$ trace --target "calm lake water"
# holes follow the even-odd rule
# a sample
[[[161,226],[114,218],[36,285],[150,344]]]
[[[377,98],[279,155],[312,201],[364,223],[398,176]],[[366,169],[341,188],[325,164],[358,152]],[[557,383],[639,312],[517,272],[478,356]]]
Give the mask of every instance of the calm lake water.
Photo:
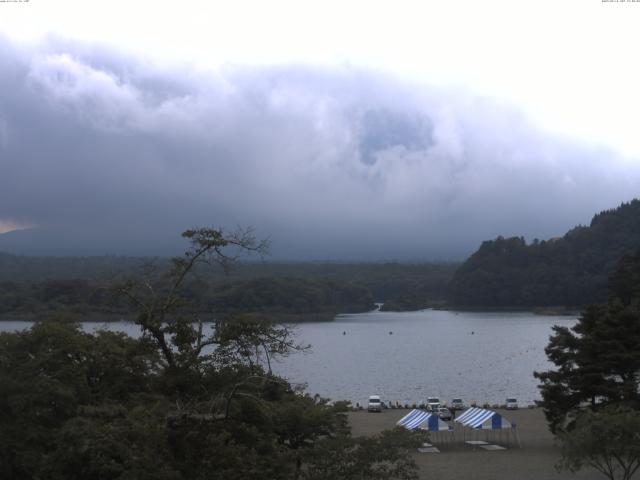
[[[528,313],[484,313],[423,310],[416,312],[376,312],[338,316],[334,322],[298,324],[294,326],[299,343],[313,345],[309,352],[290,356],[274,364],[273,369],[296,384],[306,382],[309,391],[335,400],[344,399],[364,403],[370,394],[380,394],[385,401],[422,402],[429,396],[437,396],[446,401],[459,396],[468,401],[503,403],[507,396],[515,396],[523,406],[540,398],[532,371],[551,368],[544,353],[553,324],[572,326],[577,319],[571,317],[541,316]],[[124,331],[132,335],[139,335],[139,328],[131,323],[117,322],[106,325],[110,329]],[[0,331],[28,328],[31,322],[0,322]],[[88,331],[103,328],[104,324],[87,323],[83,326]]]

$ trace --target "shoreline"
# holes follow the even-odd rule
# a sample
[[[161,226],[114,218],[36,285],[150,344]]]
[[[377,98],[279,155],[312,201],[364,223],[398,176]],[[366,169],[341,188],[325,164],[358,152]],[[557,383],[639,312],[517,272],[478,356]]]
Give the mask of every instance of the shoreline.
[[[487,435],[483,432],[471,432],[466,430],[464,439],[461,426],[456,422],[446,422],[454,426],[454,435],[448,439],[449,432],[444,432],[431,436],[430,443],[439,449],[440,453],[420,453],[416,452],[412,454],[419,468],[419,479],[455,480],[460,479],[487,480],[537,480],[541,479],[556,480],[571,478],[577,480],[594,480],[602,478],[601,474],[594,470],[586,469],[576,474],[556,471],[555,466],[560,459],[560,447],[555,443],[555,438],[549,431],[541,408],[525,408],[517,410],[494,409],[499,413],[516,425],[521,444],[520,449],[514,441],[509,441],[506,435]],[[366,411],[348,412],[349,424],[355,437],[376,435],[385,430],[394,428],[397,421],[408,412],[403,409],[392,409],[377,413],[370,413]],[[487,438],[489,443],[506,447],[505,450],[488,451],[476,446],[468,444],[463,441],[476,437],[483,440]]]
[[[375,304],[379,307],[371,310],[354,312],[329,312],[325,311],[301,313],[247,312],[237,312],[241,314],[265,318],[277,324],[324,323],[330,323],[335,321],[337,317],[347,315],[371,314],[376,312],[387,313],[411,313],[431,310],[449,312],[456,314],[461,313],[529,313],[542,316],[557,316],[576,317],[580,315],[581,310],[567,307],[495,307],[491,308],[475,307],[427,307],[415,310],[385,310],[381,308],[381,304]],[[126,316],[135,317],[136,312],[82,312],[72,311],[47,310],[39,312],[8,312],[0,314],[0,322],[11,321],[31,321],[46,320],[56,316],[67,315],[74,321],[91,323],[134,322],[133,318],[129,320]],[[208,312],[192,312],[196,316],[230,315],[229,312],[216,313]]]

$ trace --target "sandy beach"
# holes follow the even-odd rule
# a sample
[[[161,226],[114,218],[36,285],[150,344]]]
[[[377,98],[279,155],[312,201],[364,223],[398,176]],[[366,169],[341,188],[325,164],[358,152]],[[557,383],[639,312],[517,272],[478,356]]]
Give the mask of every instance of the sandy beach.
[[[542,410],[537,408],[512,411],[496,410],[517,426],[521,447],[519,449],[513,436],[497,435],[486,438],[482,435],[466,434],[465,439],[489,440],[489,443],[507,447],[505,450],[489,451],[464,443],[462,431],[456,422],[455,439],[445,440],[445,434],[439,434],[439,438],[432,437],[430,442],[439,449],[441,453],[415,453],[415,459],[420,468],[420,479],[511,480],[575,479],[579,480],[604,479],[603,475],[594,470],[584,470],[575,475],[568,472],[560,473],[554,468],[560,457],[559,448],[555,445],[553,435],[548,431]],[[395,409],[375,413],[369,413],[365,411],[350,412],[349,418],[354,436],[372,435],[394,427],[396,422],[411,410]]]

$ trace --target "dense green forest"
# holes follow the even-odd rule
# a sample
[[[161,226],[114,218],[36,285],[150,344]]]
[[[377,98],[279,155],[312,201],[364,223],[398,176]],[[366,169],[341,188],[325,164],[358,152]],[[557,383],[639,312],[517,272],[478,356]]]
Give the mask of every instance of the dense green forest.
[[[387,309],[409,310],[442,304],[446,296],[446,287],[457,265],[453,264],[349,263],[312,262],[304,263],[243,262],[238,264],[226,275],[222,270],[198,269],[194,278],[185,283],[182,294],[188,301],[185,309],[205,315],[221,313],[247,312],[267,317],[274,321],[330,320],[337,313],[365,312],[375,308],[374,302],[387,302]],[[0,253],[0,318],[31,318],[61,311],[74,314],[79,318],[101,320],[128,316],[131,312],[128,304],[113,295],[109,287],[114,281],[140,272],[152,279],[169,266],[170,260],[164,258],[102,257],[25,257]]]
[[[425,434],[414,434],[399,428],[370,438],[351,437],[345,401],[332,404],[273,374],[270,363],[278,357],[294,354],[308,347],[297,345],[289,329],[237,313],[217,318],[205,326],[195,315],[184,315],[182,309],[191,300],[185,296],[185,282],[197,280],[196,265],[225,260],[223,249],[232,242],[249,251],[259,248],[251,236],[227,237],[212,228],[184,232],[193,244],[183,257],[172,259],[156,276],[132,275],[114,284],[111,291],[129,303],[142,333],[139,339],[107,330],[89,334],[62,312],[21,332],[0,332],[0,478],[16,480],[125,480],[245,480],[249,479],[308,480],[336,479],[417,480],[417,466],[409,454],[429,437]]]
[[[634,200],[594,216],[589,226],[578,226],[559,238],[528,243],[522,237],[502,238],[483,242],[479,249],[462,265],[451,263],[419,263],[266,262],[248,261],[236,264],[231,272],[201,270],[183,288],[191,311],[207,314],[245,312],[263,315],[277,321],[327,320],[337,313],[365,312],[374,308],[374,303],[384,303],[383,310],[394,311],[414,310],[431,307],[474,308],[517,308],[550,307],[578,308],[592,301],[603,301],[607,295],[607,281],[617,262],[622,256],[640,247],[640,201]],[[126,317],[130,312],[128,305],[113,296],[107,287],[115,280],[140,271],[151,278],[168,267],[169,258],[101,257],[26,257],[0,253],[0,319],[39,315],[62,310],[101,320],[113,316]]]
[[[640,201],[634,200],[614,209],[604,211],[594,216],[589,226],[579,226],[566,233],[563,237],[544,241],[535,240],[528,245],[522,237],[507,238],[499,237],[495,240],[483,242],[479,249],[457,270],[450,284],[450,301],[454,307],[539,307],[552,306],[579,307],[591,302],[603,302],[607,297],[607,282],[617,263],[624,255],[635,251],[640,245]]]
[[[200,280],[187,282],[181,292],[185,301],[181,311],[203,315],[238,313],[259,314],[275,321],[330,320],[337,313],[372,311],[375,307],[370,291],[365,287],[348,283],[318,280],[265,277],[246,281],[209,283]],[[25,318],[39,317],[61,311],[74,314],[80,318],[99,320],[106,320],[114,316],[128,318],[132,312],[129,306],[123,299],[113,294],[110,288],[97,285],[83,279],[50,279],[37,282],[22,282],[0,281],[0,314],[7,318]]]

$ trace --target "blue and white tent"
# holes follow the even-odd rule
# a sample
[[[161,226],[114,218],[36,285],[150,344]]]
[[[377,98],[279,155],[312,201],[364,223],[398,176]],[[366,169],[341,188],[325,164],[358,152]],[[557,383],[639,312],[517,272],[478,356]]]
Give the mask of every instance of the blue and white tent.
[[[472,407],[467,410],[454,420],[461,423],[465,426],[471,428],[485,430],[510,429],[516,427],[497,412],[480,408]]]
[[[436,415],[422,410],[415,409],[410,411],[407,415],[400,419],[396,424],[411,430],[418,428],[431,432],[450,431],[454,429]]]
[[[519,447],[520,441],[516,428],[516,424],[510,422],[497,412],[476,407],[472,407],[463,412],[455,421],[475,431],[485,431],[487,435],[491,432],[500,433],[500,438],[502,438],[502,430],[508,434],[513,433]]]

